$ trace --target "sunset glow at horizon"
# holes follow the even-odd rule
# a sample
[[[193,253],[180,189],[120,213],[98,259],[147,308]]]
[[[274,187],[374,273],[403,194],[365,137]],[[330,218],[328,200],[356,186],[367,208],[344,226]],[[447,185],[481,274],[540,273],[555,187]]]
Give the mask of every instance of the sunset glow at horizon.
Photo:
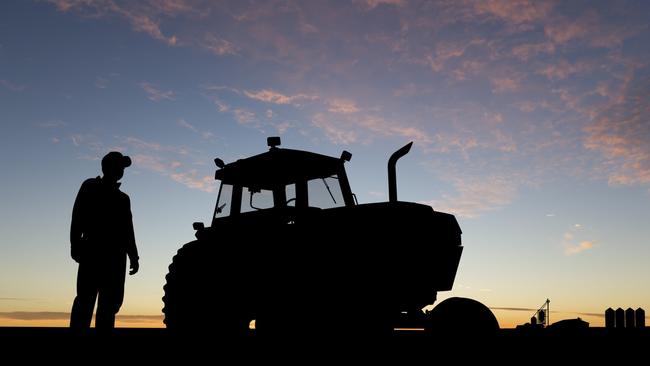
[[[229,162],[266,151],[267,136],[282,136],[282,146],[338,157],[344,149],[354,156],[345,168],[359,203],[388,201],[386,164],[392,152],[413,140],[413,149],[397,165],[399,200],[422,203],[456,216],[463,233],[463,253],[452,291],[438,293],[438,302],[453,296],[474,298],[491,308],[504,329],[526,323],[547,297],[551,302],[551,321],[581,317],[593,326],[603,326],[605,308],[650,308],[650,65],[650,1],[630,1],[438,0],[261,1],[147,0],[10,0],[0,2],[0,159],[3,167],[0,214],[0,326],[65,326],[74,296],[77,265],[70,257],[69,234],[72,205],[83,180],[101,175],[99,159],[110,150],[122,151],[133,159],[120,188],[130,196],[140,260],[140,273],[127,277],[125,301],[116,324],[122,327],[161,327],[163,286],[170,262],[180,246],[194,239],[193,221],[210,223],[218,188],[214,178],[214,158]]]

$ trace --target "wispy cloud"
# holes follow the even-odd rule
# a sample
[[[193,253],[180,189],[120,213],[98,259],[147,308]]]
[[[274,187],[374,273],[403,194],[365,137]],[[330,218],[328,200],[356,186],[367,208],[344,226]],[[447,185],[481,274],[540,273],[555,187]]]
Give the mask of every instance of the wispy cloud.
[[[238,108],[233,110],[233,114],[238,123],[243,124],[248,124],[256,120],[256,116],[254,112],[248,110],[243,108]]]
[[[564,253],[568,256],[578,254],[585,251],[595,248],[595,242],[592,240],[581,240],[585,235],[585,228],[580,224],[574,224],[571,228],[564,233],[563,238]]]
[[[346,114],[351,113],[355,113],[360,111],[355,102],[351,100],[336,98],[338,99],[332,99],[327,101],[328,107],[328,112],[338,113],[342,113]]]
[[[371,10],[381,5],[398,6],[402,6],[406,4],[408,0],[353,0],[357,3],[360,4],[368,10]]]
[[[0,312],[0,317],[7,319],[22,320],[62,320],[69,319],[71,313],[63,312],[46,312],[24,311],[16,311],[14,312]]]
[[[97,76],[94,83],[95,87],[99,88],[100,89],[105,89],[109,86],[110,82],[108,79],[98,76]]]
[[[16,320],[36,321],[41,320],[66,320],[70,319],[70,312],[49,312],[27,311],[15,311],[13,312],[0,312],[0,318]],[[116,315],[116,320],[124,322],[158,322],[162,321],[163,317],[162,315]]]
[[[155,39],[163,42],[171,46],[177,45],[178,41],[176,35],[166,36],[161,29],[159,20],[155,19],[162,14],[172,15],[187,11],[191,8],[185,2],[178,0],[151,1],[139,6],[135,3],[119,3],[112,0],[46,0],[54,4],[61,11],[66,12],[73,11],[78,13],[83,16],[95,18],[103,17],[114,14],[122,17],[127,20],[135,31],[145,33]]]
[[[610,185],[621,185],[650,184],[650,176],[650,130],[648,122],[648,115],[650,115],[650,95],[647,91],[650,86],[650,76],[634,76],[630,75],[624,85],[621,92],[612,98],[610,103],[605,107],[596,111],[594,121],[585,127],[584,147],[590,150],[600,152],[603,159],[601,169],[607,174]]]
[[[9,81],[8,80],[0,79],[0,86],[1,86],[11,91],[15,92],[19,92],[25,90],[25,86],[23,85],[19,85]]]
[[[557,63],[547,65],[538,70],[537,73],[545,76],[551,80],[560,80],[565,79],[573,74],[583,73],[583,72],[591,70],[593,67],[589,64],[584,62],[574,63],[572,64],[563,59]]]
[[[517,78],[509,77],[503,77],[501,78],[495,77],[489,79],[492,83],[493,87],[492,91],[495,93],[499,93],[512,92],[516,91],[519,87],[520,82]]]
[[[213,133],[208,131],[201,131],[196,127],[188,122],[184,119],[180,119],[176,121],[178,125],[191,131],[196,134],[200,135],[202,139],[209,139],[215,136]]]
[[[319,113],[312,117],[312,125],[322,130],[331,142],[338,144],[343,144],[345,145],[353,143],[357,141],[357,135],[355,132],[345,128],[328,116]]]
[[[46,129],[56,129],[66,127],[68,124],[66,122],[59,120],[48,120],[50,121],[41,122],[37,124],[38,127]]]
[[[237,53],[237,49],[235,45],[231,42],[215,35],[216,34],[208,33],[204,36],[203,43],[203,47],[216,55],[220,56],[225,55],[233,55]]]
[[[154,84],[147,82],[142,82],[138,85],[148,94],[148,98],[153,101],[158,102],[162,100],[175,100],[175,94],[173,91],[169,90],[166,91],[158,89]]]
[[[589,241],[583,241],[575,245],[571,244],[565,247],[565,254],[568,255],[574,255],[593,248],[594,247],[594,243]]]
[[[536,22],[546,20],[553,7],[553,2],[526,0],[487,0],[485,1],[469,2],[474,5],[474,8],[477,14],[484,15],[490,15],[498,19],[516,24]]]
[[[317,99],[319,97],[305,94],[287,95],[274,91],[270,89],[264,89],[257,91],[244,91],[244,94],[248,97],[252,99],[268,103],[279,104],[290,104],[299,106],[301,101],[312,101]]]
[[[442,198],[423,202],[421,203],[429,205],[435,210],[447,212],[457,215],[461,217],[472,218],[479,216],[487,212],[501,208],[509,204],[516,198],[517,188],[515,181],[506,177],[490,176],[491,177],[471,178],[456,178],[453,183],[456,193],[455,195],[444,194]]]

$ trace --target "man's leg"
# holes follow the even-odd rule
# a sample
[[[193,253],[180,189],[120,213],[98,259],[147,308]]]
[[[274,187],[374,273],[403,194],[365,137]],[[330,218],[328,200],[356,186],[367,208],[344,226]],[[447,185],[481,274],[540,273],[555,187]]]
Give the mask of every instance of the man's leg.
[[[124,294],[124,287],[126,268],[126,259],[123,261],[120,260],[117,264],[106,269],[99,292],[96,320],[96,328],[101,329],[113,329],[115,325],[115,316],[118,312],[123,302]]]
[[[93,268],[92,264],[84,262],[79,264],[77,279],[77,294],[74,300],[70,318],[70,328],[79,329],[86,329],[90,328],[91,321],[97,295],[98,288],[97,285],[97,279],[95,273],[95,268]]]

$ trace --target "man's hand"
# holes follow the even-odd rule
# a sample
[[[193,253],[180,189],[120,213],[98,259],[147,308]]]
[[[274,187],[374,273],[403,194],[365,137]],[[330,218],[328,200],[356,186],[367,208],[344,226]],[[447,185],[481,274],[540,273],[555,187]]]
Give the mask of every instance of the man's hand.
[[[130,268],[131,270],[129,272],[130,275],[133,275],[137,273],[139,269],[139,259],[135,258],[137,259],[130,259]]]
[[[82,258],[82,247],[83,243],[81,243],[81,239],[79,238],[80,239],[71,240],[71,256],[74,261],[78,263],[80,263],[80,262]]]

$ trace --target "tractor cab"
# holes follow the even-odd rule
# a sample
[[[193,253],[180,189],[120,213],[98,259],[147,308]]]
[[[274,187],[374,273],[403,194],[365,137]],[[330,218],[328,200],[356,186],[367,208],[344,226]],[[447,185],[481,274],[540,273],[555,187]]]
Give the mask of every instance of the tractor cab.
[[[345,162],[351,160],[351,154],[345,150],[339,158],[304,151],[280,148],[280,137],[269,137],[266,142],[270,148],[267,152],[227,164],[219,159],[215,159],[218,169],[215,174],[215,179],[221,182],[213,218],[213,223],[222,218],[236,219],[239,215],[260,211],[273,211],[276,216],[278,211],[313,210],[355,205],[355,198],[350,188],[344,165]]]

